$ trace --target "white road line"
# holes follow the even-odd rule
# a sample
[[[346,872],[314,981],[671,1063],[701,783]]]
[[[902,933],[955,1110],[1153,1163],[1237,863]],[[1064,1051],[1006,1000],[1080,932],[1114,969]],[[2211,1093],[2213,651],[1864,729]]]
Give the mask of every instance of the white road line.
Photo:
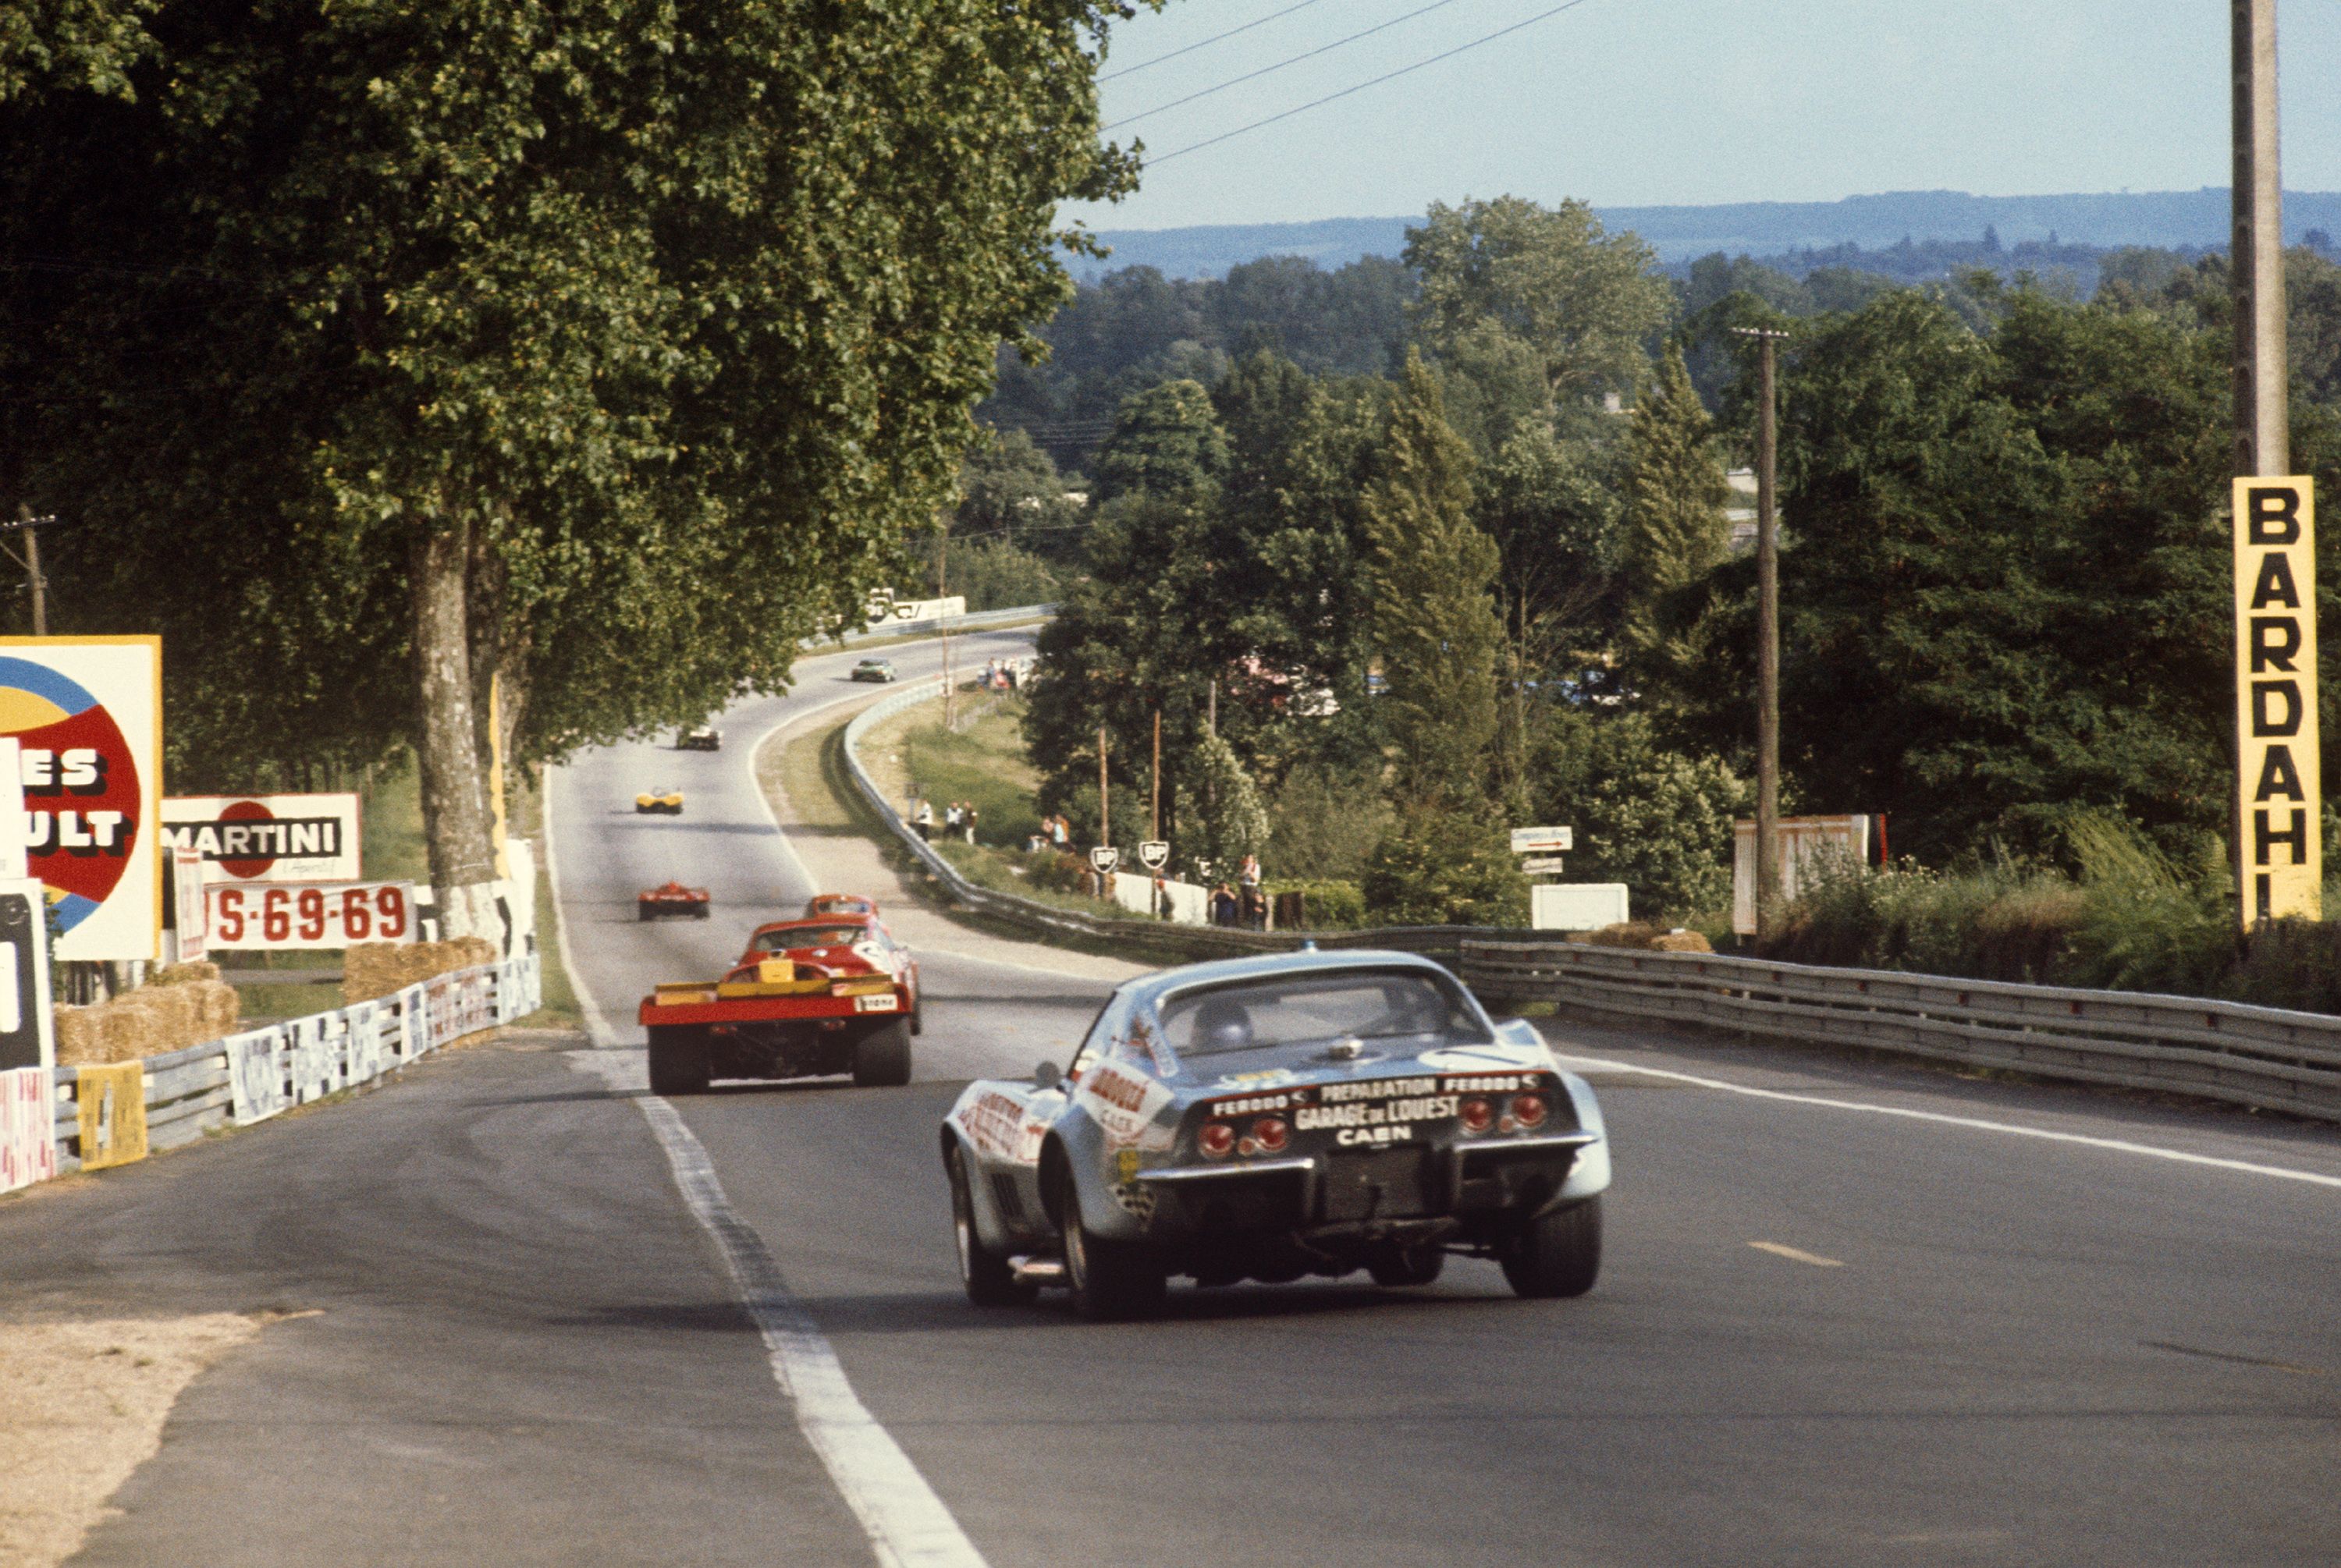
[[[914,1464],[857,1397],[833,1349],[788,1289],[763,1240],[731,1206],[705,1150],[668,1101],[640,1093],[634,1097],[667,1156],[677,1186],[694,1216],[714,1238],[766,1346],[774,1380],[793,1406],[797,1423],[868,1536],[877,1560],[885,1568],[984,1568],[984,1560]]]
[[[2236,1159],[2205,1155],[2125,1140],[2050,1130],[1948,1114],[1750,1087],[1700,1076],[1626,1063],[1612,1058],[1557,1053],[1563,1063],[1634,1073],[1750,1097],[1830,1109],[1922,1121],[2020,1137],[2063,1143],[2182,1164],[2215,1168],[2332,1188],[2341,1188],[2341,1176]]]
[[[1826,1257],[1782,1244],[1767,1241],[1751,1241],[1748,1244],[1750,1248],[1817,1267],[1837,1268],[1845,1266],[1842,1261]]]
[[[592,1064],[616,1092],[630,1094],[658,1139],[686,1206],[714,1240],[765,1345],[774,1381],[792,1406],[799,1426],[862,1525],[882,1568],[985,1568],[984,1561],[913,1464],[856,1396],[833,1349],[794,1298],[761,1236],[732,1209],[705,1150],[670,1104],[631,1079],[643,1069],[638,1051],[612,1048],[615,1039],[573,960],[565,919],[560,923],[558,945],[590,1037],[598,1047]],[[547,865],[559,900],[559,877],[549,799],[544,834]]]

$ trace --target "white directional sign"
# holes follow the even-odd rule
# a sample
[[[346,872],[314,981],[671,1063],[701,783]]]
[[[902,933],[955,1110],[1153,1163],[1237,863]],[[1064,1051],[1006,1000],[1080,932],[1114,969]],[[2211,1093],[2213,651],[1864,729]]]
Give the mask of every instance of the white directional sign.
[[[1092,848],[1089,853],[1090,862],[1095,871],[1101,876],[1113,874],[1120,863],[1120,852],[1117,848],[1101,846]]]
[[[1539,826],[1512,829],[1509,835],[1510,849],[1517,854],[1546,854],[1570,851],[1573,848],[1573,829],[1568,826]]]
[[[1138,845],[1137,853],[1140,863],[1150,871],[1160,870],[1169,861],[1170,846],[1165,840],[1146,840]]]
[[[1521,862],[1519,869],[1525,875],[1561,874],[1565,869],[1565,858],[1559,856],[1528,858]]]

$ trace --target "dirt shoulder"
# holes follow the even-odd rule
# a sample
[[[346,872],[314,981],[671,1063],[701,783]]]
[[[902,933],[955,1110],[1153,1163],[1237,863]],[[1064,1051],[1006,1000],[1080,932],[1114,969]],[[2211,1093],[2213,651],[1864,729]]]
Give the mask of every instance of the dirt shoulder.
[[[164,1426],[180,1394],[199,1374],[256,1335],[273,1316],[220,1313],[170,1318],[0,1325],[0,1568],[45,1568],[71,1558],[105,1513],[107,1500],[159,1446]]]
[[[814,880],[828,890],[867,892],[879,901],[891,931],[914,949],[1055,974],[1115,981],[1145,972],[1155,966],[1041,942],[1019,940],[971,926],[938,910],[912,878],[925,873],[903,868],[872,834],[876,827],[842,770],[841,732],[852,715],[828,711],[784,728],[765,740],[756,756],[756,775],[773,813]]]

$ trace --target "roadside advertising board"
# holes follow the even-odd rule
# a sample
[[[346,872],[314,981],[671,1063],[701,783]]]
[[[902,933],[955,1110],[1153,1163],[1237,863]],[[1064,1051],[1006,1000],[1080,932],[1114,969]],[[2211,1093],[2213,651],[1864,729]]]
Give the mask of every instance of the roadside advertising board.
[[[366,883],[214,884],[205,888],[208,947],[214,950],[256,951],[342,948],[359,942],[412,943],[417,939],[414,885],[403,881]]]
[[[152,636],[0,638],[0,734],[18,741],[29,873],[44,883],[59,935],[54,956],[60,960],[152,960],[160,955],[162,862],[154,818],[161,785],[160,638]]]
[[[1868,864],[1874,824],[1884,820],[1867,814],[1781,818],[1778,826],[1780,854],[1779,895],[1784,903],[1796,898],[1806,880],[1836,862],[1858,867]],[[1756,825],[1751,819],[1735,821],[1734,898],[1734,930],[1743,936],[1756,932]]]
[[[80,1066],[75,1070],[82,1169],[92,1170],[132,1163],[145,1158],[148,1151],[144,1097],[144,1069],[141,1062]]]
[[[0,1194],[56,1176],[53,1073],[46,1067],[23,1067],[0,1072]]]
[[[47,948],[43,930],[46,899],[42,883],[27,878],[0,882],[0,1071],[26,1068],[52,1069],[55,1065],[55,1044]]]
[[[2245,928],[2272,918],[2320,918],[2323,871],[2313,484],[2309,478],[2236,478],[2233,482],[2236,633],[2236,703],[2238,745],[2240,915]]]
[[[161,809],[164,836],[169,846],[194,849],[203,858],[206,882],[352,882],[362,878],[360,796],[351,791],[265,795],[174,797],[164,799]]]
[[[174,964],[204,960],[207,950],[208,918],[204,884],[204,869],[201,853],[190,849],[175,848],[170,851],[172,910],[175,951],[172,958]]]
[[[1515,854],[1545,854],[1570,852],[1573,849],[1573,829],[1569,826],[1536,826],[1510,829],[1509,833],[1509,847]]]

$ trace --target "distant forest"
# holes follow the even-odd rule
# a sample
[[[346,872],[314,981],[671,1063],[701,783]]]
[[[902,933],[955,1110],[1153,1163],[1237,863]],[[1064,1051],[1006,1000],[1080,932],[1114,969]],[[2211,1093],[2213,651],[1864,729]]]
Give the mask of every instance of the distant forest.
[[[977,412],[985,424],[1024,431],[1068,475],[1083,472],[1126,397],[1165,382],[1184,378],[1216,386],[1233,362],[1256,348],[1274,349],[1313,375],[1390,375],[1400,363],[1416,280],[1401,261],[1370,254],[1329,271],[1305,256],[1270,256],[1235,266],[1217,279],[1171,279],[1151,266],[1123,267],[1087,283],[1040,334],[1052,347],[1050,360],[1031,365],[1003,349],[996,390]],[[1886,289],[1930,286],[1973,324],[1982,324],[1986,308],[1973,293],[1980,273],[2011,283],[2028,277],[2051,294],[2079,301],[2111,284],[2151,293],[2207,253],[2203,247],[2110,247],[2063,243],[2054,235],[2006,246],[1988,227],[1977,241],[1904,240],[1891,246],[1807,248],[1756,258],[1713,253],[1659,268],[1674,291],[1677,311],[1668,333],[1683,334],[1693,382],[1712,409],[1730,375],[1729,355],[1698,325],[1728,295],[1744,292],[1786,315],[1806,317],[1853,311]],[[2306,235],[2306,248],[2332,257],[2333,239],[2320,229]]]

